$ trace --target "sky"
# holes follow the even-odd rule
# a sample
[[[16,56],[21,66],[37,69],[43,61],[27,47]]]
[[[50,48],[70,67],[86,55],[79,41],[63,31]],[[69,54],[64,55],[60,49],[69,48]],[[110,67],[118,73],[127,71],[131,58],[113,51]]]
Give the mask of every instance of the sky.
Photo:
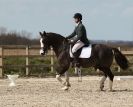
[[[32,37],[37,38],[39,37],[39,33],[37,32],[41,31],[52,32],[60,34],[64,36],[67,36],[72,33],[75,27],[75,24],[73,18],[73,14],[79,12],[77,13],[82,13],[83,17],[83,23],[85,26],[87,31],[87,35],[89,39],[94,40],[128,40],[133,41],[133,0],[0,0],[0,27],[4,27],[8,29],[10,31],[18,31],[16,32],[25,31],[30,32],[32,33]]]

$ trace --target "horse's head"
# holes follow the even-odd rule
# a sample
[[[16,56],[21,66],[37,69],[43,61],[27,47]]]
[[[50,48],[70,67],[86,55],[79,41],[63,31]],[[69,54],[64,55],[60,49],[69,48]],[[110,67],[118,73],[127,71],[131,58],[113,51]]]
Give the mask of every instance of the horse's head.
[[[46,32],[44,30],[43,34],[42,32],[39,32],[41,37],[40,39],[40,43],[41,47],[40,52],[41,55],[45,55],[48,50],[50,47],[49,41],[48,40],[48,36]]]

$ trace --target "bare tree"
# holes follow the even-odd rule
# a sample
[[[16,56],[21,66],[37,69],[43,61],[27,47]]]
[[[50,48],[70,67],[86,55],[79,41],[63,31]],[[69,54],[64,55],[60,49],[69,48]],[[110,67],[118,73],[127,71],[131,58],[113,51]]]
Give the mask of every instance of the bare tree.
[[[0,27],[0,34],[5,34],[7,31],[8,30],[4,27]]]

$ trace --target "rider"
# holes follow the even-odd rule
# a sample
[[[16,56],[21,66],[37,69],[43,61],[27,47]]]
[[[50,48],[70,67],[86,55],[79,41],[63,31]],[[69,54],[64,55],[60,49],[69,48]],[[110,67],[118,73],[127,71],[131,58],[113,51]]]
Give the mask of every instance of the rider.
[[[82,23],[82,15],[79,13],[74,14],[74,17],[73,17],[76,24],[76,26],[72,34],[65,38],[69,39],[70,44],[73,44],[72,51],[72,52],[74,56],[74,61],[73,61],[75,64],[75,66],[79,64],[78,61],[78,57],[79,57],[76,53],[79,49],[86,45],[89,45],[89,40],[87,38],[86,30],[84,25]]]

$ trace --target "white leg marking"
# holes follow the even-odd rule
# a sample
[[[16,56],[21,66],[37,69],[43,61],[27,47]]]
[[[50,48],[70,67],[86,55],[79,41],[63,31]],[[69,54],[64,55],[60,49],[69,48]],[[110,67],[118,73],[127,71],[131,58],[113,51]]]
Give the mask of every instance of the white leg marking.
[[[75,67],[75,74],[78,74],[78,67]]]
[[[67,86],[66,85],[63,81],[60,76],[61,75],[56,75],[56,79],[62,84],[65,85],[62,89],[63,90],[68,90],[70,88]]]
[[[104,83],[107,77],[105,76],[104,75],[100,82],[100,88],[102,91],[104,87]]]
[[[82,82],[82,73],[80,68],[78,68],[78,82]]]
[[[68,90],[70,88],[67,86],[65,86],[61,89],[64,90]]]
[[[82,82],[82,77],[81,73],[82,73],[80,68],[76,67],[75,68],[75,74],[78,74],[78,82]]]
[[[56,79],[61,83],[63,83],[63,81],[60,76],[61,75],[56,75]]]
[[[62,89],[63,90],[68,90],[70,86],[68,73],[66,70],[65,75],[65,82],[62,84],[65,85]]]
[[[82,77],[81,73],[82,73],[80,68],[76,67],[75,68],[75,74],[78,74],[78,82],[82,82]]]

